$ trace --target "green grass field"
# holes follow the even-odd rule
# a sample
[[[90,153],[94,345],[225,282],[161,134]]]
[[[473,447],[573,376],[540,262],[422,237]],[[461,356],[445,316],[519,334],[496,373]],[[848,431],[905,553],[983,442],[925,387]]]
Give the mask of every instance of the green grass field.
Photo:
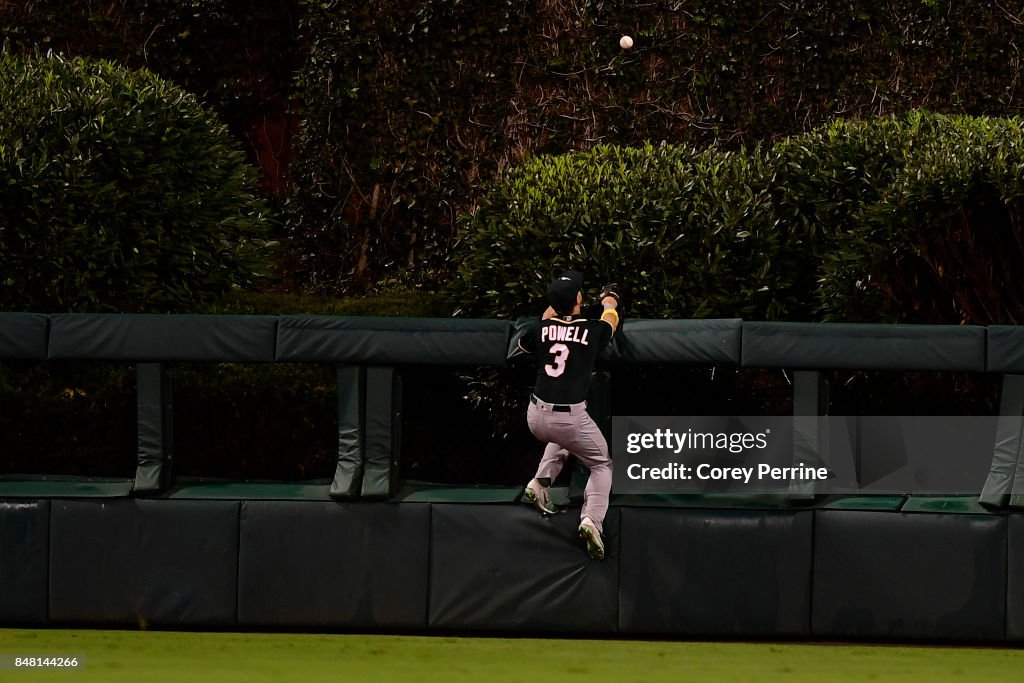
[[[616,683],[708,681],[735,683],[770,681],[827,683],[833,681],[898,681],[902,683],[980,680],[1018,680],[1024,670],[1024,649],[749,643],[674,642],[293,634],[190,633],[186,632],[0,629],[0,655],[84,655],[85,668],[72,671],[0,671],[0,681],[53,680],[83,682],[153,681],[224,682],[296,681],[489,683],[502,681]]]

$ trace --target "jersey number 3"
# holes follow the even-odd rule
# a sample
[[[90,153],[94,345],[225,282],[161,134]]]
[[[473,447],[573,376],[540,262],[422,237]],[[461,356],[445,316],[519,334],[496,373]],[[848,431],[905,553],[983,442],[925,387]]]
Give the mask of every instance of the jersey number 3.
[[[569,349],[565,344],[557,343],[550,347],[549,352],[554,354],[553,362],[544,366],[546,374],[551,377],[558,377],[564,373],[566,366],[566,362],[569,355]]]

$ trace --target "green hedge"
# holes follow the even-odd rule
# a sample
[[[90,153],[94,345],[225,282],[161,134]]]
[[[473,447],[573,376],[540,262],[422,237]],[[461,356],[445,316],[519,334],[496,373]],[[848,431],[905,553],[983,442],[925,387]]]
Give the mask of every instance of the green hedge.
[[[266,207],[254,196],[254,173],[222,123],[183,90],[147,72],[127,70],[112,63],[51,55],[23,59],[0,53],[0,193],[0,307],[10,310],[59,311],[182,311],[236,287],[250,285],[265,267],[263,236],[267,227]]]
[[[619,280],[630,290],[631,314],[642,317],[704,317],[981,324],[1019,322],[1024,314],[1024,294],[1012,284],[1014,274],[1024,268],[1024,122],[1020,119],[951,116],[915,111],[903,116],[857,121],[837,121],[805,134],[739,152],[662,145],[631,148],[604,146],[566,156],[541,156],[506,172],[463,223],[460,276],[451,286],[466,315],[514,317],[543,309],[545,285],[553,273],[570,266],[584,271],[594,287],[602,280]]]
[[[1024,324],[1024,290],[1017,283],[1017,277],[1024,269],[1024,118],[1002,119],[919,115],[907,117],[905,142],[898,150],[902,162],[878,198],[865,198],[848,229],[837,234],[834,248],[826,254],[819,296],[825,320],[837,320],[927,323]]]
[[[629,314],[640,317],[720,317],[773,318],[806,313],[807,300],[792,286],[805,264],[806,235],[772,223],[771,175],[759,150],[751,154],[665,145],[636,148],[605,146],[567,155],[538,157],[508,171],[465,221],[460,249],[461,276],[453,282],[453,291],[467,316],[513,316],[534,313],[543,308],[544,292],[552,273],[568,268],[583,270],[593,288],[609,280],[620,281],[629,291]]]

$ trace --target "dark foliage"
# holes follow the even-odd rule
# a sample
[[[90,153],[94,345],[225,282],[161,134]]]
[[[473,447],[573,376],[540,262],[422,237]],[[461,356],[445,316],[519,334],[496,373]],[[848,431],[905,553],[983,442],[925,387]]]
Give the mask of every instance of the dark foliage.
[[[263,236],[267,228],[266,208],[254,195],[254,174],[223,125],[185,91],[145,71],[129,71],[110,62],[46,56],[23,59],[0,54],[0,200],[0,309],[37,311],[183,311],[257,279],[265,267]]]

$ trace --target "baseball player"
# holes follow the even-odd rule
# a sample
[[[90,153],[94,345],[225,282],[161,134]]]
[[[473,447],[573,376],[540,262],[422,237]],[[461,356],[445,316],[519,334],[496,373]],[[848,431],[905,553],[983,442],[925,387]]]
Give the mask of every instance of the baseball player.
[[[536,326],[527,331],[519,342],[520,350],[537,355],[537,378],[527,413],[527,421],[532,434],[547,444],[535,476],[526,486],[522,500],[547,515],[558,512],[550,500],[549,487],[561,470],[569,453],[575,456],[590,470],[579,529],[580,536],[586,542],[588,554],[596,560],[604,560],[603,522],[608,506],[612,477],[611,461],[606,440],[586,410],[585,397],[596,360],[602,349],[609,343],[619,324],[617,287],[612,284],[603,288],[599,305],[588,307],[589,318],[581,315],[583,277],[577,271],[568,271],[553,280],[547,290],[549,306]]]

